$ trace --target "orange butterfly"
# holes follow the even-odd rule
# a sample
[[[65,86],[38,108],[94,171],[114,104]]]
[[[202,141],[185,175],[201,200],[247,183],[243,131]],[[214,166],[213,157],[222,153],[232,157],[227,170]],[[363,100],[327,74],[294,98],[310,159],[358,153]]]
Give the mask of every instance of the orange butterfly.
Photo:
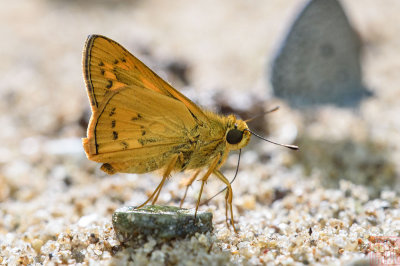
[[[92,115],[88,126],[87,137],[83,139],[83,144],[87,157],[91,160],[103,163],[101,169],[110,175],[117,172],[132,173],[144,173],[162,169],[162,180],[146,202],[138,207],[142,207],[151,200],[155,203],[166,180],[172,172],[194,169],[195,173],[189,180],[187,186],[190,186],[203,169],[207,169],[200,179],[202,183],[196,206],[196,214],[199,206],[203,186],[212,173],[227,186],[226,203],[226,218],[228,222],[228,207],[230,212],[231,224],[235,230],[232,207],[232,190],[230,182],[219,170],[225,161],[230,151],[241,149],[247,145],[252,133],[245,122],[238,119],[233,115],[223,116],[201,109],[190,100],[172,87],[115,41],[100,35],[90,35],[87,40],[83,53],[83,69],[85,81],[92,111]]]

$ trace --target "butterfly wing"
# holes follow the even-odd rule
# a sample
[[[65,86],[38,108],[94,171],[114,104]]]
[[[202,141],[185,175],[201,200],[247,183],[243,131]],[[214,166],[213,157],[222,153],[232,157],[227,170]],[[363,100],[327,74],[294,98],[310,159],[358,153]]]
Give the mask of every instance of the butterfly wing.
[[[175,99],[142,87],[133,85],[107,92],[102,102],[93,114],[88,129],[88,138],[84,139],[84,148],[88,158],[94,161],[105,163],[101,169],[109,173],[122,172],[140,173],[153,171],[164,166],[172,155],[181,153],[189,156],[193,149],[190,142],[190,133],[196,125],[196,121],[183,103]]]
[[[84,148],[88,158],[95,161],[104,163],[102,169],[108,173],[123,172],[140,173],[152,171],[163,167],[174,153],[184,155],[182,163],[188,158],[193,150],[190,133],[201,124],[209,120],[200,108],[164,81],[140,61],[119,44],[105,37],[97,35],[91,35],[87,40],[83,57],[84,75],[88,94],[92,109],[92,116],[88,127],[87,138],[83,139]]]
[[[272,68],[271,81],[275,95],[288,101],[291,107],[300,108],[305,108],[318,105],[332,104],[342,107],[356,107],[364,97],[372,96],[370,91],[362,84],[362,74],[360,61],[361,43],[359,38],[350,23],[339,1],[335,0],[325,1],[313,0],[308,2],[297,17],[275,57]]]
[[[84,51],[83,60],[83,71],[87,90],[93,111],[99,108],[107,92],[112,91],[127,85],[136,85],[178,100],[183,103],[193,116],[199,123],[208,122],[207,117],[199,107],[167,83],[128,51],[115,41],[100,35],[90,35],[87,40]]]

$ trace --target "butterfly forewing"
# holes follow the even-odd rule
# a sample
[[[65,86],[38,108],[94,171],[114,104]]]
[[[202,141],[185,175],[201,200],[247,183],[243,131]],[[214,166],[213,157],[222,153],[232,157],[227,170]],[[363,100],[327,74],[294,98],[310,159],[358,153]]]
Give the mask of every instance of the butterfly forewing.
[[[177,99],[183,103],[197,120],[202,123],[208,121],[207,117],[199,107],[179,92],[173,88],[156,74],[119,44],[112,40],[100,35],[91,35],[86,42],[83,59],[84,74],[89,97],[93,110],[97,109],[100,105],[108,91],[112,91],[127,85],[136,85],[141,86],[158,93]]]

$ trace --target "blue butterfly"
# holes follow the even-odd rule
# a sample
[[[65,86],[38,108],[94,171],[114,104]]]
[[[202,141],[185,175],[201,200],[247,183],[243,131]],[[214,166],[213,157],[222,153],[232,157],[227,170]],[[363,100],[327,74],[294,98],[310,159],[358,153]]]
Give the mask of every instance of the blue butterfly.
[[[363,98],[373,95],[362,85],[362,76],[360,62],[361,41],[352,28],[342,8],[337,0],[311,0],[306,5],[293,24],[274,60],[272,68],[272,76],[271,81],[275,95],[288,101],[291,106],[299,108],[303,107],[327,104],[331,104],[343,107],[356,107]]]

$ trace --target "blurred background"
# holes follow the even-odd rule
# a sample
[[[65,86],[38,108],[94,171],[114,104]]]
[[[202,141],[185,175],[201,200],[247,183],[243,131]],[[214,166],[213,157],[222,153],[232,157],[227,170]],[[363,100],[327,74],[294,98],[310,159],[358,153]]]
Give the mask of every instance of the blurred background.
[[[114,209],[124,204],[136,204],[146,200],[145,194],[153,189],[159,180],[151,175],[119,175],[108,177],[98,169],[100,165],[86,159],[80,140],[85,137],[90,110],[82,74],[82,49],[89,34],[102,34],[120,43],[179,90],[202,106],[223,113],[233,112],[245,119],[279,105],[281,109],[249,125],[259,133],[279,142],[298,144],[302,150],[296,153],[253,140],[244,153],[241,168],[243,189],[236,188],[238,197],[247,191],[256,193],[257,201],[265,194],[257,193],[253,183],[246,183],[255,170],[265,173],[256,182],[276,175],[277,168],[284,172],[293,171],[302,177],[318,176],[325,187],[338,187],[341,178],[366,186],[371,197],[379,197],[382,190],[399,188],[400,158],[400,87],[400,63],[398,49],[400,45],[399,0],[387,0],[383,3],[372,0],[357,1],[345,0],[340,1],[355,32],[362,44],[361,60],[363,84],[374,94],[352,109],[326,105],[303,110],[294,108],[283,99],[275,98],[270,81],[272,63],[292,24],[305,2],[295,0],[248,1],[233,0],[211,1],[163,1],[149,0],[105,1],[22,0],[2,2],[0,12],[0,125],[0,233],[35,231],[51,218],[53,225],[46,233],[48,238],[67,224],[78,221],[82,215],[95,212],[108,218]],[[161,193],[160,202],[178,202],[180,195],[172,193],[180,181],[172,179],[171,185]],[[232,177],[238,157],[232,156],[225,167],[228,177]],[[25,214],[32,215],[32,222],[22,222]],[[38,228],[27,230],[36,224]],[[193,198],[187,205],[192,207]]]
[[[2,127],[0,134],[0,170],[2,182],[11,183],[20,189],[23,182],[29,187],[34,185],[44,176],[35,171],[52,171],[54,160],[74,159],[77,168],[90,163],[85,160],[80,140],[84,136],[90,111],[82,76],[81,56],[84,43],[88,34],[102,34],[119,42],[189,97],[203,106],[218,111],[235,112],[247,118],[275,106],[270,81],[271,63],[292,23],[305,2],[288,0],[264,2],[222,1],[200,1],[193,3],[182,1],[20,1],[13,3],[3,4],[0,28],[2,39],[0,46],[1,55],[0,116]],[[385,143],[392,152],[384,157],[398,156],[398,135],[399,125],[397,100],[400,93],[398,87],[400,77],[397,73],[399,62],[396,51],[400,40],[397,36],[399,29],[396,15],[400,7],[399,2],[394,0],[378,6],[374,1],[341,1],[350,22],[361,40],[363,48],[361,60],[364,83],[374,94],[356,115],[347,115],[350,122],[335,123],[335,119],[343,120],[343,109],[329,111],[324,117],[314,118],[323,123],[313,124],[326,139],[334,133],[339,138],[369,138]],[[283,105],[282,110],[268,116],[275,127],[273,137],[280,141],[293,142],[298,135],[298,130],[307,129],[310,125],[300,128],[302,121],[294,126],[297,131],[293,134],[293,118],[284,117],[291,107]],[[249,126],[265,131],[267,122],[261,119]],[[355,121],[358,132],[349,133],[348,126]],[[10,192],[0,192],[0,199],[6,199]],[[363,152],[379,153],[380,149]],[[294,114],[302,117],[302,112]]]

